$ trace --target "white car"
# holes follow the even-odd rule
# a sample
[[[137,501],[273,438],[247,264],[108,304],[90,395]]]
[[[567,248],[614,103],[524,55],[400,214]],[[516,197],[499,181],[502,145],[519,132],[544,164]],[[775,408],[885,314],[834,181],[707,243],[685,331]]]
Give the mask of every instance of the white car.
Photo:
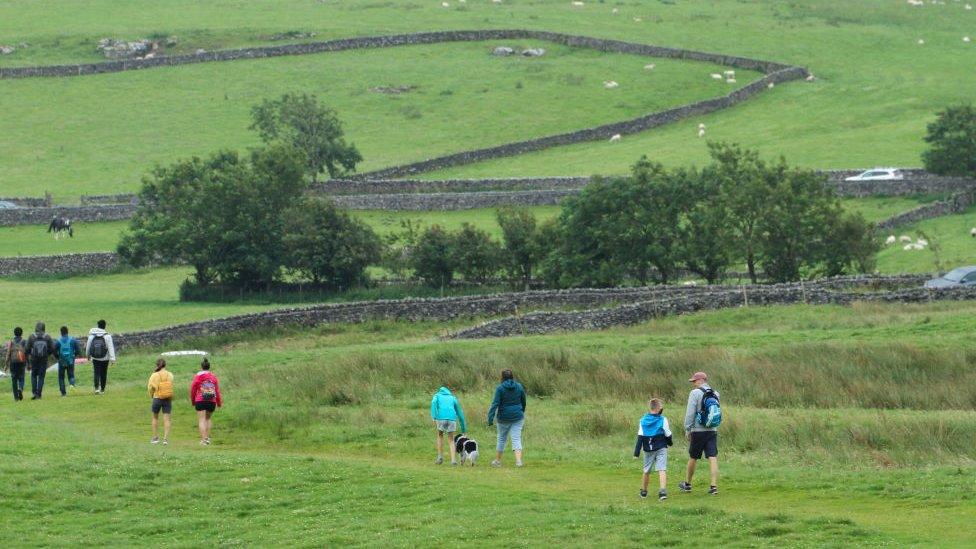
[[[904,180],[904,175],[901,170],[893,168],[874,168],[876,169],[869,170],[857,175],[845,178],[845,181],[869,181],[900,180]]]

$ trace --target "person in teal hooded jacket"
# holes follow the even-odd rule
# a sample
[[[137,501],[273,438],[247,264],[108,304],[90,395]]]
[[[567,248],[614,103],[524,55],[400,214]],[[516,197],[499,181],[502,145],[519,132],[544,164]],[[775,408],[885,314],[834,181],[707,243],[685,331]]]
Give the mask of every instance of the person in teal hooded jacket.
[[[511,369],[504,369],[501,373],[502,382],[497,386],[491,406],[488,412],[488,425],[491,426],[496,418],[497,411],[498,437],[496,449],[496,458],[492,463],[492,467],[499,467],[507,440],[511,437],[511,444],[515,455],[517,467],[521,467],[523,463],[522,456],[522,440],[521,435],[524,422],[524,412],[526,408],[526,396],[523,386],[514,379],[514,375]]]
[[[436,444],[437,450],[437,456],[435,464],[443,464],[443,450],[445,433],[447,435],[452,465],[458,465],[454,440],[454,433],[458,431],[458,422],[460,426],[460,433],[466,433],[466,423],[462,408],[457,398],[453,395],[448,387],[442,386],[434,395],[431,402],[431,417],[434,423],[437,434]]]

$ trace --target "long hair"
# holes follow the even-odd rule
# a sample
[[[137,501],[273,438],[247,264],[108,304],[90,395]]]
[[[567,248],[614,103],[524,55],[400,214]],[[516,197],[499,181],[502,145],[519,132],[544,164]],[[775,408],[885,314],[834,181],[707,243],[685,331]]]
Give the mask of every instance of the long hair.
[[[161,370],[166,367],[166,363],[165,359],[161,358],[158,358],[156,362],[155,372],[159,372]]]
[[[207,371],[209,371],[211,366],[208,359],[204,357],[201,363],[201,369]]]

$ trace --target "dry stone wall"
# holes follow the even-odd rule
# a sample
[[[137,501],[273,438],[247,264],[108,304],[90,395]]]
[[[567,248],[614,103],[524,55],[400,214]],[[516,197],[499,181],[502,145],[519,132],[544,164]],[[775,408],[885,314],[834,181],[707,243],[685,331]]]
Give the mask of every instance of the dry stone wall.
[[[924,278],[916,275],[881,277],[844,277],[803,284],[772,286],[730,286],[720,287],[664,286],[632,288],[557,290],[539,291],[445,298],[388,300],[332,304],[303,308],[286,309],[190,323],[154,330],[122,334],[115,338],[118,346],[156,346],[191,338],[219,335],[242,331],[252,331],[287,325],[309,326],[326,323],[357,323],[375,319],[415,321],[495,316],[542,309],[575,308],[589,308],[620,303],[632,303],[677,296],[707,294],[719,291],[750,294],[768,288],[793,289],[801,296],[820,288],[857,288],[878,291],[919,285]]]
[[[32,224],[48,224],[57,214],[66,217],[73,222],[92,222],[126,220],[132,217],[135,212],[135,206],[127,205],[70,206],[8,209],[0,210],[0,226],[8,226]]]
[[[953,195],[946,200],[926,204],[896,215],[877,223],[878,228],[884,230],[891,229],[899,226],[912,224],[922,220],[960,213],[970,208],[976,201],[976,190],[971,190]]]
[[[534,178],[500,178],[432,180],[401,179],[387,180],[378,179],[360,180],[331,180],[317,185],[313,191],[321,194],[334,195],[397,194],[498,191],[554,190],[567,189],[579,189],[590,183],[591,177],[536,177]]]
[[[385,194],[359,195],[343,195],[332,197],[338,205],[345,208],[357,210],[420,211],[443,210],[460,210],[510,205],[517,206],[535,206],[558,205],[566,197],[578,193],[578,190],[565,189],[559,190],[465,192],[443,193]]]
[[[78,254],[70,254],[38,256],[4,257],[0,258],[0,277],[20,275],[42,275],[85,274],[112,271],[119,267],[119,259],[116,253],[80,253]]]

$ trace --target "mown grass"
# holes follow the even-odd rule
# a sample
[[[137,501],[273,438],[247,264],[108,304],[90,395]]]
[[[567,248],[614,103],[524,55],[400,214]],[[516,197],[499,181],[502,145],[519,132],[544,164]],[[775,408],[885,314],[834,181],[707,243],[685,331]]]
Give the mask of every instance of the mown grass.
[[[721,66],[663,59],[653,71],[643,70],[647,58],[566,47],[543,42],[521,41],[514,45],[546,47],[547,53],[541,58],[496,57],[489,54],[497,42],[457,43],[194,65],[64,79],[27,79],[2,82],[6,108],[18,114],[0,119],[0,146],[7,152],[0,160],[0,172],[4,173],[2,192],[17,195],[49,189],[60,202],[89,192],[108,193],[132,191],[152,165],[226,148],[242,149],[259,144],[257,134],[249,129],[251,108],[265,99],[297,90],[317,95],[322,102],[338,111],[350,140],[358,146],[364,158],[359,170],[374,169],[475,147],[482,147],[621,120],[726,93],[757,76],[744,70],[735,86],[707,78]],[[415,86],[400,95],[369,91],[379,86]],[[605,90],[603,80],[623,81],[619,89]]]
[[[971,482],[975,469],[971,345],[955,323],[972,327],[971,303],[907,306],[873,305],[858,309],[779,307],[708,313],[606,332],[472,342],[431,342],[447,324],[382,322],[301,329],[285,326],[267,333],[200,339],[189,344],[209,349],[227,401],[215,417],[214,447],[197,446],[185,386],[196,369],[195,359],[173,358],[169,364],[177,379],[173,442],[169,447],[150,446],[144,384],[157,350],[129,350],[111,371],[107,396],[87,395],[90,370],[79,369],[80,391],[60,400],[50,377],[43,401],[19,403],[0,397],[2,452],[0,478],[13,494],[0,528],[13,530],[18,512],[44,512],[28,541],[38,544],[196,543],[201,535],[218,542],[255,545],[460,543],[536,546],[556,541],[570,545],[637,544],[651,535],[666,545],[784,546],[912,545],[964,547],[973,540],[965,528],[942,529],[946,521],[962,525],[976,509]],[[726,421],[721,430],[722,494],[709,499],[698,483],[692,495],[676,493],[686,444],[678,437],[669,461],[671,496],[665,504],[637,500],[639,468],[631,456],[634,426],[649,395],[663,396],[672,425],[679,425],[689,370],[707,369],[723,395]],[[493,433],[483,422],[498,368],[513,365],[529,392],[525,469],[479,467],[461,470],[432,466],[433,438],[428,419],[430,393],[443,382],[455,386],[468,417],[469,429],[490,456]],[[831,342],[809,343],[810,321],[820,318]],[[448,533],[439,518],[459,513],[465,517]],[[67,454],[71,454],[71,475],[51,475]],[[708,340],[684,348],[686,337]]]

